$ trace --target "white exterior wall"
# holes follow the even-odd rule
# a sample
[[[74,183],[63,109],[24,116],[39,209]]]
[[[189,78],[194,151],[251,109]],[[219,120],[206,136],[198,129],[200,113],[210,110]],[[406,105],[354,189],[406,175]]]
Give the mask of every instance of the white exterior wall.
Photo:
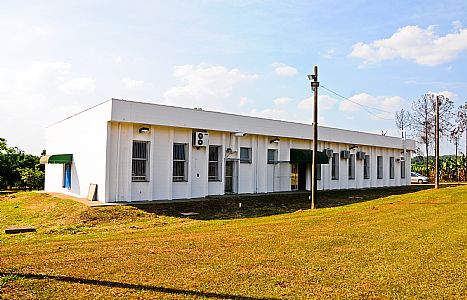
[[[209,131],[209,145],[220,146],[220,181],[208,181],[208,147],[192,147],[192,130],[185,128],[175,128],[164,126],[152,126],[145,124],[138,124],[110,122],[109,127],[109,197],[107,201],[111,202],[126,201],[165,200],[198,198],[210,195],[224,195],[225,158],[238,160],[241,147],[252,148],[252,163],[238,163],[238,194],[291,191],[291,178],[290,149],[312,149],[312,142],[308,140],[281,138],[279,142],[269,143],[276,137],[252,135],[239,137],[227,132]],[[406,164],[406,179],[400,178],[400,162],[395,160],[401,156],[401,149],[391,149],[379,147],[361,146],[350,153],[354,154],[358,151],[363,151],[370,156],[370,179],[363,179],[363,160],[355,159],[355,180],[348,179],[348,159],[339,159],[339,180],[331,180],[331,161],[321,166],[321,178],[318,182],[318,190],[349,189],[410,185],[410,164]],[[149,182],[131,182],[131,149],[133,140],[150,141]],[[187,182],[172,182],[173,167],[172,156],[173,143],[187,144]],[[319,151],[329,147],[339,154],[341,150],[347,150],[354,144],[347,144],[328,142],[319,142]],[[278,149],[278,164],[267,164],[267,149]],[[376,163],[378,154],[383,156],[383,179],[377,179],[377,167]],[[394,168],[394,179],[389,179],[389,159],[392,155],[395,159]],[[309,163],[307,167],[306,190],[311,188],[311,171]],[[138,133],[140,127],[150,127],[149,133]],[[225,154],[228,148],[232,148],[233,154]]]
[[[59,154],[73,154],[72,170],[71,175],[71,190],[63,188],[63,164],[47,164],[45,167],[45,190],[52,192],[59,192],[85,198],[88,194],[89,184],[93,183],[98,185],[98,200],[103,201],[107,199],[106,190],[106,154],[107,132],[107,122],[110,118],[111,108],[111,102],[106,102],[50,126],[46,130],[46,149],[48,155]]]
[[[62,188],[63,165],[46,165],[46,190],[67,193],[85,197],[90,183],[98,183],[98,200],[109,202],[184,199],[224,194],[226,160],[237,161],[238,171],[237,193],[265,193],[291,190],[291,176],[290,149],[312,149],[312,131],[309,125],[263,119],[111,99],[104,103],[49,127],[47,135],[47,154],[74,154],[72,173],[72,189],[68,191]],[[321,166],[321,178],[318,182],[318,190],[361,188],[406,185],[410,185],[410,151],[414,151],[414,141],[407,141],[408,149],[405,180],[400,178],[400,163],[396,159],[401,156],[402,144],[399,138],[382,136],[332,128],[320,127],[318,151],[329,147],[338,153],[356,144],[359,148],[350,152],[363,151],[370,156],[370,179],[363,179],[363,160],[355,160],[355,180],[348,180],[348,159],[339,159],[339,180],[331,180],[331,163]],[[208,148],[192,146],[192,133],[199,130],[208,131],[210,145],[220,146],[220,181],[208,181]],[[149,182],[132,182],[132,144],[134,140],[149,142],[150,151],[148,167]],[[173,143],[187,143],[187,182],[173,182]],[[240,147],[252,148],[251,163],[239,163]],[[279,163],[267,164],[268,149],[277,149]],[[377,155],[383,155],[383,179],[377,179]],[[389,178],[389,156],[395,156],[394,180]],[[306,189],[311,188],[311,172],[309,164],[307,168]],[[149,127],[149,132],[139,133],[140,127]],[[246,136],[236,136],[237,132],[245,132]],[[269,142],[278,137],[280,142]]]

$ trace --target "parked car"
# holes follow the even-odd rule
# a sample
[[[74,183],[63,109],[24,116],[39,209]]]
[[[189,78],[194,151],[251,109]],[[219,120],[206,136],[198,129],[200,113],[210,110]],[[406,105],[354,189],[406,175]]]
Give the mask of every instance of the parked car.
[[[427,183],[429,182],[429,178],[420,174],[416,172],[411,172],[411,183]]]

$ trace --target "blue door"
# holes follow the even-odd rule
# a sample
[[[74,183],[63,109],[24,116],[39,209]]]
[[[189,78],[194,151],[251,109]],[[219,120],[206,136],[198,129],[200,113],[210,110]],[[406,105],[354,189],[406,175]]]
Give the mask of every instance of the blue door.
[[[63,187],[69,189],[71,189],[71,164],[64,164],[63,184]]]

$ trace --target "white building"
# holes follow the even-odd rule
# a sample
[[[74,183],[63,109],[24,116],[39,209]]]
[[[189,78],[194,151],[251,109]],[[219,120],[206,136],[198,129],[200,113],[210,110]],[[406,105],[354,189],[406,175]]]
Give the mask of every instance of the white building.
[[[45,191],[60,192],[81,197],[87,197],[90,184],[97,184],[97,200],[107,202],[186,199],[233,193],[262,193],[309,189],[311,185],[311,172],[312,126],[303,124],[215,112],[114,99],[111,99],[47,127],[47,156],[40,158],[46,165]],[[318,189],[350,189],[410,185],[410,155],[415,149],[415,142],[407,139],[404,152],[403,141],[399,138],[325,127],[319,127],[318,150],[323,151],[318,158],[322,163],[318,169]]]

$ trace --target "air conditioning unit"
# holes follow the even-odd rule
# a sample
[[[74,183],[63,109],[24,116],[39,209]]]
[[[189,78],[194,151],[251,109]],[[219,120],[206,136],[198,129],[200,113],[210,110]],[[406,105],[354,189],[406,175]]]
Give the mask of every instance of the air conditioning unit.
[[[343,159],[348,159],[350,156],[350,151],[346,150],[342,150],[340,153],[340,157]]]
[[[193,146],[196,147],[207,147],[209,144],[209,133],[205,132],[194,132],[193,139]]]
[[[328,148],[329,149],[325,149],[324,152],[327,157],[330,158],[333,156],[333,150]]]
[[[358,160],[362,160],[366,157],[365,156],[366,153],[362,151],[358,151],[356,154],[356,157]]]

